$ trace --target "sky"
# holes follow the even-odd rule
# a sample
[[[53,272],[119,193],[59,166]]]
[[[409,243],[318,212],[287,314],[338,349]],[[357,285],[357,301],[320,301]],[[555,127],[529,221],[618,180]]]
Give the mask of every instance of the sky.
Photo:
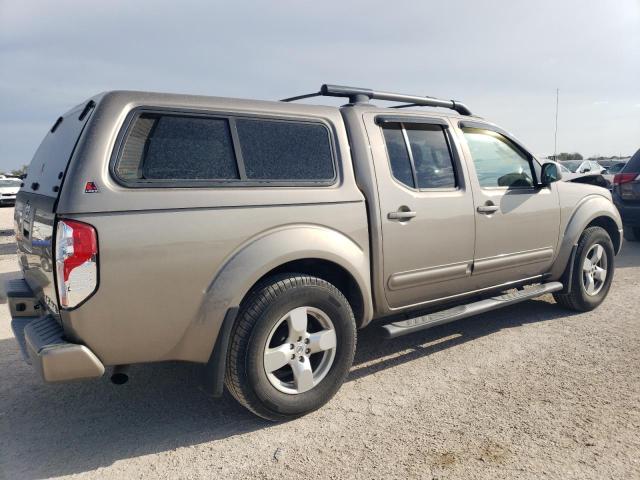
[[[630,155],[640,147],[640,0],[577,0],[393,1],[259,1],[70,1],[0,0],[0,172],[28,164],[44,135],[60,114],[101,90],[130,89],[264,99],[277,99],[317,90],[323,82],[455,99],[465,102],[474,113],[495,122],[519,138],[533,153],[542,156],[554,153],[556,88],[559,92],[557,151],[576,151],[585,155]]]

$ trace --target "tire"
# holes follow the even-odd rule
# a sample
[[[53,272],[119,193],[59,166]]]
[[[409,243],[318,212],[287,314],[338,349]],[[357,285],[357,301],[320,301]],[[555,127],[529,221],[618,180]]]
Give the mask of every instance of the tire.
[[[269,278],[257,286],[242,303],[231,337],[225,379],[226,386],[239,403],[260,417],[272,421],[281,421],[297,418],[321,407],[333,397],[344,381],[352,364],[356,346],[356,325],[351,307],[344,295],[333,285],[322,279],[302,274],[284,274]],[[301,318],[307,321],[304,333],[298,334]],[[270,372],[266,372],[284,361],[288,363]],[[312,347],[317,351],[309,353]]]
[[[628,241],[640,241],[640,227],[625,227],[624,230],[624,239]]]
[[[615,254],[611,239],[606,230],[600,227],[589,227],[581,235],[572,267],[573,271],[571,287],[571,293],[567,294],[555,293],[553,295],[556,302],[566,308],[581,312],[593,310],[603,302],[609,292],[615,269],[614,260]],[[586,261],[588,255],[593,269],[590,282],[585,275]],[[593,259],[597,258],[597,246],[601,246],[601,260],[597,262],[591,262]],[[596,269],[603,268],[606,275],[602,281],[602,273]]]

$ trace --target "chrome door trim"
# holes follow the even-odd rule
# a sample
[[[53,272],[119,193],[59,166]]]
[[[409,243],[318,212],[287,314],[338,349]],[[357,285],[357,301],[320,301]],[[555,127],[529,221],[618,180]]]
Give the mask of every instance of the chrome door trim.
[[[446,265],[395,273],[390,276],[387,283],[389,289],[394,291],[400,289],[413,287],[466,277],[471,275],[472,260],[469,261]]]
[[[550,261],[554,255],[554,249],[551,247],[545,247],[543,248],[506,254],[475,260],[472,274],[476,275],[530,264]]]

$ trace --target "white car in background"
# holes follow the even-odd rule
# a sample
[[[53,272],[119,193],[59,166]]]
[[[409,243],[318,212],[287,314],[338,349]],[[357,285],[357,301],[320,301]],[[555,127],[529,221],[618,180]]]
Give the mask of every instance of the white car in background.
[[[551,160],[546,160],[545,163],[554,163],[558,166],[562,175],[562,181],[569,182],[584,183],[591,184],[605,188],[610,188],[610,183],[604,178],[603,173],[607,170],[595,161],[564,161],[558,162]]]
[[[573,173],[578,174],[600,174],[604,173],[606,169],[596,161],[590,160],[566,160],[559,163],[565,167]]]
[[[16,196],[21,187],[22,181],[16,178],[0,178],[0,205],[15,205]]]

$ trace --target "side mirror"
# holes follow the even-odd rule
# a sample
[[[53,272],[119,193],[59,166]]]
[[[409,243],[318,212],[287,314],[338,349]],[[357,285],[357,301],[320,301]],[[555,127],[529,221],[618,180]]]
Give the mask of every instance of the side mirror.
[[[562,179],[562,174],[559,167],[554,163],[546,163],[542,165],[540,185],[544,187],[548,186],[552,183],[556,182]]]

